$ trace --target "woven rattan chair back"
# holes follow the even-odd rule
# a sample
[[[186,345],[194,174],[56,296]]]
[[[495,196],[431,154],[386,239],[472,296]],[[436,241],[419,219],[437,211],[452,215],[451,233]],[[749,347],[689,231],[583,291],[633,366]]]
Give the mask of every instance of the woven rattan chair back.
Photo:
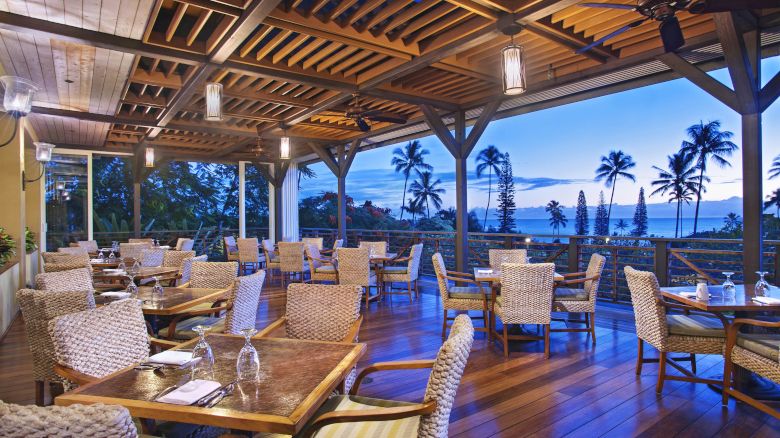
[[[74,247],[62,247],[57,249],[57,253],[58,252],[63,254],[76,255],[88,254],[88,250],[82,247],[78,246]]]
[[[301,239],[305,246],[311,245],[315,245],[318,250],[322,250],[323,249],[324,239],[321,237],[307,237]]]
[[[311,273],[312,271],[313,273],[315,269],[320,267],[324,264],[320,261],[322,256],[319,249],[316,245],[312,244],[305,245],[306,256],[308,260]]]
[[[234,236],[224,236],[223,239],[224,248],[226,253],[237,253],[238,249],[236,240]]]
[[[424,402],[436,401],[436,408],[433,413],[421,417],[417,436],[421,438],[438,437],[446,437],[448,432],[449,420],[457,389],[459,385],[473,344],[474,332],[473,324],[468,316],[463,314],[456,317],[451,329],[450,335],[440,348],[431,371],[424,398]]]
[[[501,270],[501,263],[526,264],[527,262],[527,251],[523,249],[488,249],[489,265],[492,269]]]
[[[96,240],[89,240],[85,241],[78,241],[77,243],[79,247],[87,251],[88,252],[97,253],[99,250],[99,248]]]
[[[181,277],[178,282],[178,284],[183,284],[188,282],[191,280],[192,270],[192,266],[194,262],[207,262],[207,255],[204,254],[200,256],[189,258],[184,259],[182,262],[181,269],[180,268]]]
[[[624,272],[630,292],[635,318],[635,324],[638,338],[650,344],[660,351],[666,351],[666,347],[668,335],[668,328],[665,309],[659,302],[661,297],[660,288],[656,276],[651,272],[637,270],[629,266],[625,266]]]
[[[333,247],[334,248],[332,248],[334,252],[339,248],[343,247],[344,241],[343,239],[336,239],[334,242]]]
[[[259,263],[259,257],[258,238],[244,238],[246,239],[239,238],[236,242],[239,260],[240,263]]]
[[[409,277],[411,281],[417,280],[419,276],[419,272],[423,253],[423,244],[419,243],[412,246],[410,250],[410,259],[408,263],[407,270]]]
[[[141,266],[146,267],[156,267],[163,266],[165,255],[168,250],[164,249],[156,248],[152,248],[150,249],[145,249],[141,251],[141,256],[140,260]]]
[[[189,259],[195,257],[195,251],[166,251],[164,255],[163,262],[162,266],[169,267],[176,267],[181,269],[183,265],[184,260]]]
[[[234,334],[240,334],[242,329],[251,328],[255,328],[256,318],[264,281],[266,275],[264,270],[260,270],[251,275],[238,277],[235,281],[228,298],[228,305],[229,309],[226,315],[225,322],[225,333]]]
[[[58,272],[81,268],[87,268],[91,269],[90,258],[88,254],[78,254],[74,255],[62,253],[43,253],[44,263],[44,271],[49,272]]]
[[[291,272],[304,272],[304,246],[303,242],[278,242],[279,253],[280,269],[284,273]]]
[[[504,324],[550,324],[551,319],[555,264],[551,263],[520,264],[504,263],[501,269],[501,318]]]
[[[58,292],[24,289],[17,291],[16,296],[23,318],[28,343],[33,359],[33,376],[36,381],[52,380],[61,381],[60,377],[53,372],[54,358],[54,352],[50,335],[48,329],[48,322],[53,318],[70,313],[82,311],[95,308],[94,296],[91,291],[80,291]]]
[[[441,253],[436,252],[432,257],[432,262],[437,280],[439,288],[440,295],[442,302],[446,302],[449,298],[449,283],[446,278],[447,274],[447,270]]]
[[[384,257],[387,252],[387,242],[383,241],[360,241],[359,244],[359,248],[363,248],[370,249],[373,256],[379,256]]]
[[[362,291],[360,286],[354,285],[290,284],[287,290],[286,320],[285,325],[287,337],[301,339],[327,341],[342,341],[347,336],[352,325],[360,317],[360,299]]]
[[[337,267],[338,281],[340,285],[357,285],[367,287],[370,285],[370,273],[369,250],[366,246],[362,248],[341,248],[337,249]]]
[[[98,438],[102,437],[125,438],[134,438],[138,436],[136,427],[128,410],[122,406],[97,404],[92,405],[52,406],[45,407],[8,404],[0,401],[0,436],[11,438],[36,437],[83,437]]]
[[[52,337],[56,361],[62,365],[90,376],[100,378],[133,364],[144,361],[148,358],[149,342],[146,325],[143,315],[140,300],[127,299],[110,303],[102,307],[61,316],[49,322],[49,330]]]
[[[276,254],[274,248],[274,243],[272,240],[268,239],[263,239],[261,243],[262,243],[263,250],[269,255],[275,256]]]
[[[128,259],[135,259],[140,260],[143,250],[152,248],[152,245],[148,243],[143,242],[141,243],[120,243],[120,254],[123,258]]]
[[[181,251],[190,251],[194,249],[195,240],[191,239],[185,239],[185,240],[178,249]]]
[[[64,271],[39,273],[35,277],[35,285],[36,289],[56,292],[75,291],[94,291],[92,279],[92,271],[88,268],[78,268]]]
[[[227,288],[232,287],[233,283],[237,277],[237,270],[238,264],[235,262],[199,262],[192,262],[192,268],[190,280],[190,287],[197,288]]]
[[[152,238],[129,238],[127,243],[134,244],[145,244],[151,246],[155,245],[154,244],[154,239]]]
[[[594,280],[587,280],[584,284],[584,289],[589,293],[589,300],[594,301],[596,298],[600,282],[602,272],[605,265],[606,259],[602,254],[593,253],[590,258],[586,271],[585,278],[589,278],[598,277]]]

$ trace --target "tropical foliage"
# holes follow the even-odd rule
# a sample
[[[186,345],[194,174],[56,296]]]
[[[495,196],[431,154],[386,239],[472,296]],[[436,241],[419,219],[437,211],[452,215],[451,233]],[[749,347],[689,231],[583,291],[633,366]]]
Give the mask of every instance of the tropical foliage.
[[[634,227],[631,232],[633,236],[646,236],[648,229],[648,218],[647,209],[644,192],[644,188],[640,187],[639,195],[633,219],[633,223]]]
[[[36,234],[30,231],[28,227],[25,227],[25,250],[27,254],[34,252],[38,247],[36,241]]]
[[[3,227],[0,227],[0,265],[3,265],[9,261],[15,254],[15,242],[13,238],[7,233]]]
[[[444,189],[440,187],[441,183],[440,179],[434,179],[431,172],[426,171],[419,173],[418,177],[410,186],[410,191],[414,196],[417,203],[421,205],[425,205],[426,216],[429,220],[431,218],[430,209],[431,204],[437,209],[441,208],[442,202],[441,195],[445,193]]]
[[[767,201],[764,202],[764,211],[774,207],[776,217],[780,218],[780,187],[773,192],[767,196]]]
[[[611,215],[611,209],[613,204],[614,196],[617,180],[622,177],[633,182],[636,181],[635,176],[627,171],[637,166],[631,156],[626,154],[621,150],[616,151],[612,150],[607,156],[601,156],[601,164],[596,171],[596,181],[604,181],[606,187],[612,189],[606,218],[607,230],[608,235],[609,222]]]
[[[510,233],[514,231],[516,226],[516,221],[514,216],[516,207],[514,199],[514,178],[511,163],[508,152],[502,162],[498,182],[498,206],[497,213],[499,224],[498,231],[502,233]]]
[[[667,157],[668,163],[666,170],[656,166],[652,166],[658,173],[658,178],[650,183],[657,187],[650,195],[669,195],[669,203],[673,202],[677,203],[676,210],[675,237],[677,237],[681,229],[682,221],[682,202],[689,204],[694,194],[698,193],[698,189],[699,183],[695,173],[697,169],[694,165],[694,156],[681,151]],[[706,182],[710,180],[705,177]]]
[[[605,236],[609,235],[609,222],[608,213],[604,197],[603,191],[599,191],[599,201],[598,205],[596,209],[596,214],[594,228],[594,235],[599,236]]]
[[[577,205],[576,209],[575,220],[575,235],[588,235],[590,226],[589,222],[587,204],[585,195],[584,191],[580,190],[579,192]]]
[[[402,195],[402,201],[400,219],[403,220],[403,213],[407,211],[405,202],[406,198],[408,181],[410,176],[413,171],[419,174],[426,171],[431,172],[434,167],[424,162],[424,157],[429,154],[429,150],[423,149],[419,141],[415,140],[406,144],[404,148],[396,148],[393,152],[393,157],[390,164],[394,166],[396,173],[401,173],[404,177],[404,187]]]
[[[506,162],[506,156],[499,151],[494,145],[490,145],[479,152],[476,158],[477,167],[476,168],[476,175],[479,179],[487,170],[488,176],[488,194],[484,220],[483,223],[483,228],[486,227],[487,218],[489,209],[492,186],[492,174],[500,174],[502,165]]]
[[[545,208],[545,211],[550,214],[549,222],[553,230],[556,234],[560,234],[560,227],[566,227],[567,223],[567,219],[563,212],[561,204],[557,201],[551,200]]]

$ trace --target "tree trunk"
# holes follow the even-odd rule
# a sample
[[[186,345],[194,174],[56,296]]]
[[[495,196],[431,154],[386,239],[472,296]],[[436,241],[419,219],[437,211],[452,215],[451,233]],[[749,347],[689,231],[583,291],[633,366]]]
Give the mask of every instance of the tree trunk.
[[[406,199],[405,197],[406,193],[408,179],[408,175],[405,176],[404,190],[402,199],[401,214],[399,220],[403,220],[403,216]]]
[[[430,219],[430,212],[428,199],[426,197],[426,205],[427,219]]]
[[[486,230],[486,222],[488,215],[490,200],[492,184],[492,169],[493,168],[489,167],[489,183],[488,196],[486,209],[484,218],[483,223],[483,230]]]
[[[699,208],[701,199],[701,195],[703,184],[703,174],[704,170],[703,168],[700,169],[699,184],[697,190],[697,200],[695,210],[693,233],[695,235],[697,231],[697,226],[699,214]]]
[[[606,220],[607,235],[609,235],[610,224],[611,214],[611,209],[614,197],[615,190],[616,184],[616,178],[614,179],[610,200],[608,211],[607,222]]]
[[[679,199],[678,198],[677,203],[676,219],[675,228],[675,238],[679,237],[678,236],[678,232],[680,223],[680,218],[681,200]]]

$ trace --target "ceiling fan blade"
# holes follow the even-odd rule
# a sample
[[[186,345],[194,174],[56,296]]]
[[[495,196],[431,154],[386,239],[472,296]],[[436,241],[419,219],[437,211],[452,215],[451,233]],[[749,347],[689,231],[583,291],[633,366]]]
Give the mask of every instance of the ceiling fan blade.
[[[636,6],[622,4],[600,3],[581,3],[577,5],[584,7],[605,8],[620,9],[631,10],[636,10]]]
[[[368,119],[373,121],[380,122],[384,122],[398,124],[404,124],[408,121],[404,118],[396,115],[386,114],[379,114],[375,115],[367,116]]]
[[[366,132],[370,130],[370,126],[362,117],[358,117],[354,119],[357,125],[361,130],[361,131]]]
[[[596,46],[600,45],[604,42],[631,29],[640,25],[645,22],[648,18],[644,18],[633,22],[599,39],[580,49],[575,52],[581,54],[587,51]]]
[[[685,44],[685,40],[680,26],[679,21],[676,17],[673,16],[660,23],[659,30],[664,47],[666,52],[674,52]]]
[[[780,5],[777,0],[700,0],[693,3],[688,9],[690,13],[695,14],[713,13],[752,9],[761,9],[778,8]]]

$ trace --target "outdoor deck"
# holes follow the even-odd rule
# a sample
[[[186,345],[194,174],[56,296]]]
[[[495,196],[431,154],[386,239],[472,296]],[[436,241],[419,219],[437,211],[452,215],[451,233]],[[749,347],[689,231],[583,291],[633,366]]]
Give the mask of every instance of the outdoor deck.
[[[600,304],[597,314],[597,344],[594,348],[585,334],[552,333],[551,359],[543,360],[540,343],[513,344],[511,358],[505,361],[498,347],[490,347],[483,334],[478,334],[451,414],[450,435],[454,437],[521,436],[693,436],[697,437],[712,436],[767,437],[780,435],[780,422],[754,409],[731,401],[728,410],[721,409],[719,394],[706,386],[679,382],[666,382],[662,395],[657,396],[654,390],[657,366],[647,363],[639,379],[634,374],[636,344],[630,307]],[[395,297],[378,305],[373,303],[360,332],[360,341],[368,344],[368,352],[360,366],[375,362],[433,357],[441,344],[441,306],[433,284],[424,283],[422,299],[410,305],[405,297]],[[27,348],[22,319],[17,319],[0,345],[0,398],[6,402],[30,404],[34,402],[31,358]],[[362,387],[362,395],[408,400],[420,400],[428,374],[424,371],[379,373],[373,382]],[[267,286],[258,313],[258,328],[282,315],[285,301],[280,286]],[[709,376],[721,374],[722,359],[708,356],[699,358],[699,370]]]

